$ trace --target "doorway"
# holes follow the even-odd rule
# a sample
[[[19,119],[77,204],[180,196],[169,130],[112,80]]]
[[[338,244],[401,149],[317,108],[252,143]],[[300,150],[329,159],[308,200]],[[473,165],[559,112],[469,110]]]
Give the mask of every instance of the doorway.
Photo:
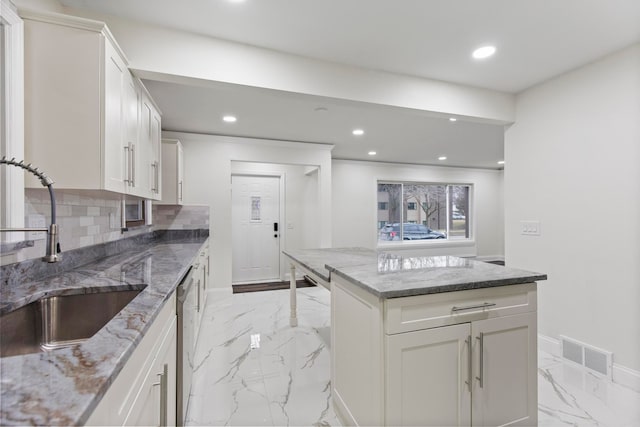
[[[280,245],[282,228],[280,222],[280,195],[281,176],[232,175],[232,284],[241,284],[280,281]]]

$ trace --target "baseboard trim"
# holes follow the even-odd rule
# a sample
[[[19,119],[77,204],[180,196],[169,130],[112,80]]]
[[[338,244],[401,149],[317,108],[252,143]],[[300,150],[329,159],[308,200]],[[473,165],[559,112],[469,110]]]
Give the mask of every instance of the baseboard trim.
[[[612,380],[613,382],[629,388],[637,392],[640,392],[640,372],[630,368],[621,365],[614,362],[612,366]],[[562,358],[561,341],[551,337],[540,334],[538,336],[538,349],[557,357]],[[573,366],[580,367],[580,365],[569,362]]]
[[[614,382],[620,384],[633,390],[640,393],[640,372],[620,365],[613,362],[612,373]]]
[[[545,352],[550,354],[556,357],[562,357],[560,340],[555,339],[550,337],[539,334],[538,337],[538,349]]]

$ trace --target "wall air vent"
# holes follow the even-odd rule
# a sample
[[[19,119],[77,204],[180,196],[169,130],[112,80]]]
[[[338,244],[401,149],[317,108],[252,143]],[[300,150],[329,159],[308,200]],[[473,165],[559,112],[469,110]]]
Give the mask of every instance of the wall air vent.
[[[612,353],[608,351],[597,348],[581,342],[561,335],[562,357],[565,359],[582,366],[589,370],[605,376],[612,381]]]

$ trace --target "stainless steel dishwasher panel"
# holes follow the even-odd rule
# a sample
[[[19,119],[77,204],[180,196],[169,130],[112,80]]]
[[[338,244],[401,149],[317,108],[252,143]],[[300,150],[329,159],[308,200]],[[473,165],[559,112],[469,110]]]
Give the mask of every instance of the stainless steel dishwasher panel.
[[[177,292],[177,367],[176,420],[178,426],[184,426],[186,418],[193,373],[194,360],[195,320],[197,304],[197,288],[194,284],[193,269],[190,269],[185,278],[179,286]]]

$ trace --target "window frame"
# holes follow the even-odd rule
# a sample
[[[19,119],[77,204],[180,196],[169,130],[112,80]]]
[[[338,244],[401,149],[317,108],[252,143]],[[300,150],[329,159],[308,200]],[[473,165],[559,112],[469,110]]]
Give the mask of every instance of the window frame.
[[[376,187],[376,207],[378,202],[378,186],[381,184],[397,184],[401,185],[401,195],[404,191],[404,185],[424,185],[445,186],[447,223],[446,232],[447,237],[443,239],[385,241],[379,240],[380,222],[376,216],[375,240],[377,247],[383,248],[394,247],[422,246],[422,247],[445,246],[453,247],[456,246],[475,246],[475,205],[474,194],[475,192],[474,183],[470,182],[446,181],[425,181],[376,179],[375,183]],[[468,237],[462,238],[450,239],[450,228],[449,219],[453,212],[449,212],[450,206],[449,198],[450,196],[449,187],[453,186],[464,186],[468,187],[468,211],[466,215],[467,219],[471,218],[468,223],[469,233]],[[402,223],[407,222],[406,218],[404,218],[404,209],[401,209]],[[428,224],[424,224],[424,220],[417,223],[424,225],[432,229]]]

